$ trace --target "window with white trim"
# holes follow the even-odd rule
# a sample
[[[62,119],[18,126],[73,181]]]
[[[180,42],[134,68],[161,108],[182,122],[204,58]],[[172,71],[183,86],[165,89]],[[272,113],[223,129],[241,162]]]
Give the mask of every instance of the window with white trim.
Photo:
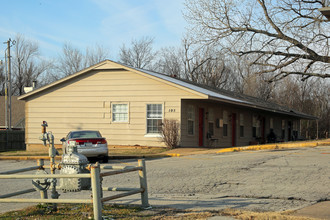
[[[293,135],[296,141],[298,138],[298,132],[299,124],[299,120],[295,120],[294,122],[293,120]]]
[[[229,122],[228,117],[228,112],[224,110],[223,113],[223,135],[224,137],[228,136],[228,120]]]
[[[282,120],[282,127],[281,125],[282,129],[282,139],[285,139],[285,131],[286,121],[284,120]]]
[[[240,117],[240,137],[244,137],[244,116],[241,112]]]
[[[271,119],[270,117],[270,129],[273,129],[274,128],[273,123],[274,122],[272,117]]]
[[[257,138],[260,137],[260,120],[259,120],[257,115],[253,115],[252,118],[252,136]]]
[[[214,113],[213,109],[209,109],[208,114],[208,121],[210,122],[214,122]]]
[[[187,122],[188,130],[187,128],[188,134],[189,135],[194,135],[195,125],[195,109],[193,105],[189,105],[188,107]]]
[[[112,105],[112,121],[115,122],[128,122],[128,104],[119,103],[115,103],[113,104]]]
[[[161,104],[147,104],[147,112],[146,116],[147,124],[147,134],[159,134],[161,131],[161,127],[163,116],[163,105]]]
[[[210,108],[208,111],[208,134],[211,139],[214,135],[214,113],[213,109]]]

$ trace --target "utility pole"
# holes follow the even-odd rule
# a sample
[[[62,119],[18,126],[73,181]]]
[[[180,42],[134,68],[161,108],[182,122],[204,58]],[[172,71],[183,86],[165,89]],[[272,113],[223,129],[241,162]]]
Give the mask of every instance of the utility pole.
[[[7,74],[5,74],[5,91],[4,89],[5,93],[5,104],[4,108],[5,112],[5,129],[7,129],[7,112],[8,114],[7,106],[8,108],[7,101]],[[0,61],[0,66],[4,65],[3,64],[3,62],[1,59]]]
[[[12,91],[11,74],[11,63],[10,48],[13,44],[14,46],[16,42],[11,40],[9,37],[9,39],[6,43],[5,41],[4,44],[7,44],[7,75],[8,75],[6,84],[9,86],[7,86],[8,92],[8,128],[10,131],[12,127],[11,125],[12,119],[11,102]]]

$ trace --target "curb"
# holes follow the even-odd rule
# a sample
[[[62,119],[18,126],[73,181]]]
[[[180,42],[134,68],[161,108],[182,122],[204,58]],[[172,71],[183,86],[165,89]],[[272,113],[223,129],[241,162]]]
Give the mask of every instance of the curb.
[[[115,160],[124,159],[155,159],[167,157],[172,157],[172,155],[170,154],[161,154],[157,155],[146,155],[136,156],[132,155],[118,156],[109,156],[109,159]],[[49,156],[0,156],[0,160],[36,160],[41,159],[48,160],[49,158]],[[63,158],[60,156],[56,156],[55,159],[60,161]],[[176,154],[179,155],[181,154]]]
[[[330,140],[328,139],[323,141],[290,143],[278,143],[274,144],[256,145],[247,146],[243,147],[239,147],[225,148],[215,152],[218,154],[230,152],[246,151],[269,150],[283,149],[294,148],[313,147],[322,146],[330,146]],[[133,159],[157,159],[169,157],[181,157],[187,154],[171,153],[161,153],[163,154],[145,155],[141,155],[137,156],[135,155],[110,155],[109,158],[110,160]],[[48,160],[50,156],[0,156],[0,160],[36,160],[41,159]],[[61,160],[61,156],[56,156],[54,160]]]
[[[0,156],[0,160],[36,160],[41,159],[48,160],[49,158],[49,156]],[[56,155],[55,160],[61,160],[61,157]]]
[[[171,157],[180,157],[183,155],[176,153],[169,153],[171,154],[166,154],[166,156]]]
[[[139,156],[131,155],[127,155],[119,156],[121,155],[115,156],[111,156],[110,154],[109,159],[115,159],[113,160],[120,159],[155,159],[167,157],[171,157],[169,155],[165,154],[158,154],[154,155],[143,155]]]
[[[217,151],[216,153],[220,154],[221,153],[231,152],[246,151],[266,150],[282,149],[293,148],[313,147],[330,145],[330,141],[322,141],[318,142],[310,142],[290,143],[279,143],[273,144],[257,145],[253,145],[245,147],[239,147],[227,148]]]

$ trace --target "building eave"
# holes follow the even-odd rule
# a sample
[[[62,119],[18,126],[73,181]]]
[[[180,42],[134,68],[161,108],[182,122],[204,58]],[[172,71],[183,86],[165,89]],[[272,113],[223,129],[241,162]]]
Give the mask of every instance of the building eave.
[[[292,110],[287,111],[283,111],[270,108],[262,107],[264,106],[259,106],[255,104],[247,103],[238,103],[236,102],[223,99],[220,99],[216,97],[211,97],[208,99],[212,100],[230,104],[237,105],[248,108],[261,110],[273,113],[275,113],[283,115],[292,116],[304,119],[312,120],[316,120],[319,118],[314,116],[305,114],[300,112],[296,112]]]

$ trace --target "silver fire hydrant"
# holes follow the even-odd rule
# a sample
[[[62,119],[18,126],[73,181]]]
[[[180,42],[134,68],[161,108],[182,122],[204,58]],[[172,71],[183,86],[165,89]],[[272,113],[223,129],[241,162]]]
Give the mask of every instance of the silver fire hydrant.
[[[77,150],[76,142],[74,141],[69,141],[68,149],[67,150],[67,154],[63,154],[62,157],[62,161],[61,163],[62,167],[60,171],[60,174],[73,174],[90,173],[90,171],[86,169],[87,165],[89,162],[86,156],[83,155],[78,153]],[[73,192],[90,189],[91,187],[91,180],[88,178],[61,178],[60,181],[60,188],[61,188],[63,192]]]

